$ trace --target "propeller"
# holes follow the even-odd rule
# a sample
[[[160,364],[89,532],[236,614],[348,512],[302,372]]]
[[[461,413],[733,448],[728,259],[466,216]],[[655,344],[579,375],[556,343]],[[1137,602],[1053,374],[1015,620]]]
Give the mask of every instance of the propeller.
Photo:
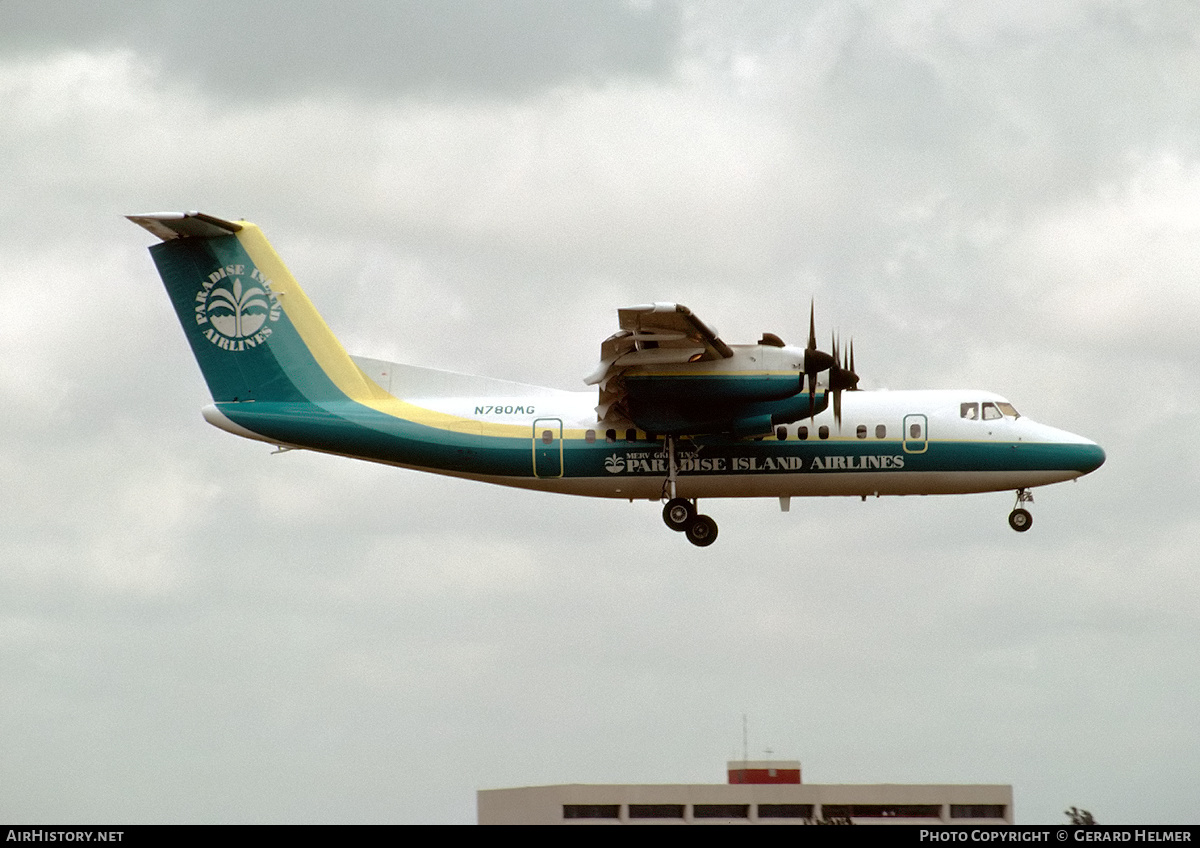
[[[835,420],[840,430],[841,424],[841,391],[854,391],[858,390],[859,377],[854,370],[853,339],[851,339],[848,349],[839,362],[839,345],[836,336],[832,338],[833,357],[834,363],[830,369],[828,390],[833,392],[833,403]]]
[[[815,300],[810,305],[810,331],[807,345],[804,351],[803,374],[808,380],[808,386],[810,413],[814,410],[817,379],[820,372],[829,370],[828,391],[832,391],[835,419],[839,428],[841,427],[841,391],[857,391],[859,378],[855,371],[853,345],[853,338],[843,356],[839,351],[839,343],[836,336],[832,336],[832,354],[821,351],[817,348],[815,325]]]
[[[810,303],[810,332],[808,342],[804,352],[803,372],[809,382],[809,391],[810,413],[814,408],[815,392],[817,376],[820,372],[836,366],[836,357],[817,349],[817,345],[815,329],[815,300]]]
[[[819,350],[817,346],[815,323],[815,298],[810,304],[810,326],[808,342],[804,350],[801,383],[802,391],[803,381],[807,377],[810,411],[810,420],[815,417],[815,393],[818,375],[823,371],[829,371],[827,391],[832,392],[835,419],[840,431],[841,423],[841,392],[858,390],[859,378],[855,371],[853,344],[852,338],[844,354],[839,354],[839,342],[836,335],[831,334],[832,354]],[[782,340],[774,334],[764,333],[759,343],[783,346]]]

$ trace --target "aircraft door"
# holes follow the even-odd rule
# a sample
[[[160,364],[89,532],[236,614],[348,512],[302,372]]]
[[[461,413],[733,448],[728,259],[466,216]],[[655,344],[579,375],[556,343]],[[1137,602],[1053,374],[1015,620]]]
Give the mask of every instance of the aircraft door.
[[[534,476],[541,478],[555,478],[563,476],[562,421],[556,418],[538,418],[533,425],[533,443],[532,456]]]
[[[905,453],[914,454],[924,453],[928,446],[927,417],[922,414],[909,414],[904,417],[903,426],[903,449]]]

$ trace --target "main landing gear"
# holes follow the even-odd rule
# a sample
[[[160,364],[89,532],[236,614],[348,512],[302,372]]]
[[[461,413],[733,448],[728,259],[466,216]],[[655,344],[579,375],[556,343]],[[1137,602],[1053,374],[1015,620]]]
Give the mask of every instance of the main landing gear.
[[[1008,521],[1013,530],[1024,533],[1032,527],[1033,519],[1031,513],[1027,510],[1021,507],[1021,504],[1033,503],[1033,494],[1025,488],[1017,489],[1017,499],[1013,510],[1008,517]]]
[[[709,546],[716,540],[718,531],[716,522],[712,518],[697,513],[696,501],[677,496],[676,487],[678,471],[675,453],[675,440],[673,436],[667,436],[665,446],[668,457],[668,475],[663,488],[663,497],[669,497],[663,509],[663,520],[670,529],[679,532],[684,532],[692,544],[701,547]]]
[[[663,507],[663,519],[667,526],[673,530],[685,533],[689,541],[694,545],[704,547],[712,544],[717,538],[718,530],[716,522],[710,516],[697,514],[695,502],[682,498],[676,497],[670,499]]]

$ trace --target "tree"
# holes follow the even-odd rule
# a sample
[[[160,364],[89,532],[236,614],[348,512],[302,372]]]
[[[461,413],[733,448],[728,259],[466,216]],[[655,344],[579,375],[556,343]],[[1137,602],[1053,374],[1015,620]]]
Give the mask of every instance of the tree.
[[[1090,811],[1077,809],[1073,806],[1068,810],[1063,812],[1068,818],[1070,824],[1083,826],[1096,825],[1097,823]]]

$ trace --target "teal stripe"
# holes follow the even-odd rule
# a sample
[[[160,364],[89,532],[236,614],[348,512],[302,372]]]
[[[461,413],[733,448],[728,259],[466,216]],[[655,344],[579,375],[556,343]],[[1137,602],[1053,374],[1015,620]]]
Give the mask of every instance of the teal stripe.
[[[479,473],[512,476],[532,476],[531,438],[485,437],[440,429],[385,414],[352,401],[315,403],[230,403],[217,405],[220,411],[235,423],[272,440],[365,459],[445,470],[467,470]]]

